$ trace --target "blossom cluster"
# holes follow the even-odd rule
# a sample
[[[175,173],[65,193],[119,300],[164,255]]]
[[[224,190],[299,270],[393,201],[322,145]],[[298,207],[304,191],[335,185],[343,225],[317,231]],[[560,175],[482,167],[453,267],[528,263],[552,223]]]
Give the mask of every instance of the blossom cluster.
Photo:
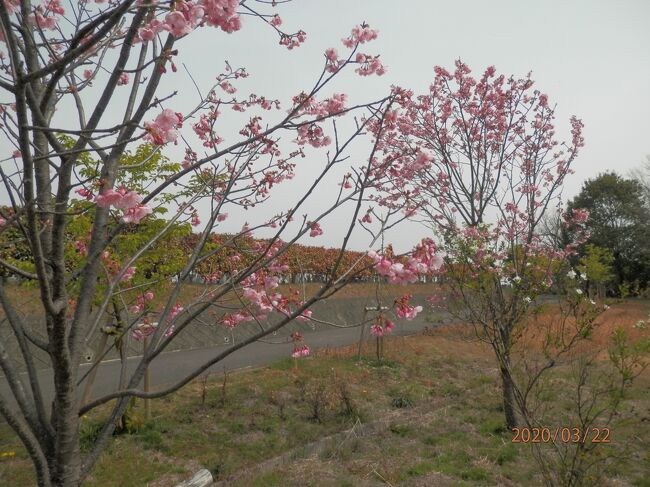
[[[373,55],[357,52],[352,62],[361,65],[354,71],[361,76],[368,76],[374,74],[381,76],[387,71],[381,62],[378,55]],[[378,34],[377,30],[371,29],[366,23],[353,27],[350,36],[341,40],[344,46],[351,49],[356,49],[358,45],[371,41],[377,38]],[[337,72],[348,60],[339,57],[337,49],[333,48],[329,48],[325,50],[326,70],[331,73]]]
[[[499,76],[493,66],[488,67],[479,78],[472,77],[469,66],[458,60],[453,73],[439,66],[434,69],[435,77],[427,93],[417,96],[407,90],[395,89],[397,108],[386,125],[371,120],[370,129],[379,136],[378,146],[385,156],[377,159],[376,169],[384,169],[386,184],[382,186],[382,204],[392,207],[402,204],[426,207],[434,223],[441,226],[461,220],[470,227],[486,220],[489,205],[487,199],[501,202],[503,234],[509,230],[511,239],[526,234],[557,193],[566,175],[571,173],[570,165],[583,143],[581,121],[571,117],[572,138],[568,143],[557,140],[554,122],[555,112],[546,95],[533,88],[533,82],[529,76],[520,79]]]
[[[387,277],[391,283],[407,284],[417,282],[419,276],[438,271],[442,265],[443,261],[441,254],[437,252],[437,248],[432,239],[425,238],[416,247],[410,255],[403,261],[399,261],[390,258],[386,255],[381,255],[374,251],[368,252],[368,255],[375,263],[374,267],[379,275]]]
[[[303,335],[299,332],[296,331],[291,333],[291,341],[295,344],[291,354],[292,358],[297,358],[309,356],[310,352],[310,347],[303,343],[304,339]]]
[[[153,300],[155,296],[152,291],[146,291],[138,296],[136,300],[136,304],[131,305],[129,309],[130,313],[136,314],[141,312],[145,309],[146,303]]]
[[[153,122],[145,122],[144,125],[146,132],[145,139],[156,145],[163,145],[170,142],[176,142],[178,134],[176,130],[182,126],[183,119],[183,115],[170,109],[164,109],[155,119]]]
[[[363,24],[358,25],[353,28],[349,37],[342,39],[342,42],[346,47],[351,48],[355,47],[358,44],[362,44],[376,39],[378,35],[378,31],[375,29],[371,29],[368,24],[363,23]]]
[[[295,358],[305,357],[310,355],[310,347],[307,345],[302,344],[304,345],[296,345],[292,351],[291,355],[294,359]]]
[[[373,336],[378,337],[387,335],[391,333],[395,326],[394,322],[385,317],[383,314],[379,314],[376,319],[374,324],[371,327],[370,331]]]
[[[142,198],[135,191],[130,191],[123,187],[116,190],[110,188],[103,191],[95,197],[95,201],[98,207],[105,208],[112,206],[118,209],[123,209],[122,221],[126,223],[138,223],[153,211],[151,207],[141,204]]]
[[[132,336],[135,340],[140,341],[154,333],[160,324],[159,322],[152,322],[149,318],[144,318],[142,323],[135,326],[132,332]],[[131,312],[137,313],[143,310],[145,302],[153,299],[153,293],[149,291],[138,298],[139,304],[132,307]],[[175,304],[171,309],[165,323],[169,323],[173,321],[176,316],[181,313],[184,309],[181,304]],[[164,336],[169,337],[175,332],[175,326],[172,324],[165,329]]]
[[[174,10],[168,13],[162,21],[156,18],[153,19],[139,30],[139,39],[145,42],[152,41],[156,35],[163,31],[167,31],[175,37],[181,37],[187,35],[204,23],[210,26],[217,27],[226,32],[231,33],[241,29],[241,20],[237,12],[238,0],[202,0],[198,2],[178,0],[174,4]]]
[[[410,300],[413,296],[409,294],[396,299],[394,303],[396,315],[400,318],[404,318],[410,321],[414,319],[422,310],[422,306],[410,306]]]
[[[271,312],[275,311],[287,316],[291,316],[296,308],[300,307],[304,304],[296,290],[293,294],[285,295],[277,291],[279,284],[279,278],[275,273],[284,272],[289,268],[278,259],[266,269],[252,274],[242,281],[242,295],[247,301],[247,307],[234,313],[227,313],[220,320],[220,324],[228,328],[233,328],[244,322],[266,320]],[[271,257],[277,253],[283,242],[278,242],[267,250],[261,248],[263,244],[258,245],[261,255]],[[300,321],[308,321],[312,315],[312,310],[305,310],[295,320]]]

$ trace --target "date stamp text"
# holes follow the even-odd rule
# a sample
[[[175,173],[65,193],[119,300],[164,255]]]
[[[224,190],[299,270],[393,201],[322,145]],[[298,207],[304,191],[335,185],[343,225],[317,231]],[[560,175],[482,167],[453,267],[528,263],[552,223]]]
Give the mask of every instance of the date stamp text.
[[[553,428],[543,427],[535,427],[531,428],[525,427],[512,429],[514,435],[512,439],[512,443],[557,443],[558,441],[564,443],[610,443],[610,429],[606,427],[601,428],[595,427],[584,428],[574,427],[558,427]]]

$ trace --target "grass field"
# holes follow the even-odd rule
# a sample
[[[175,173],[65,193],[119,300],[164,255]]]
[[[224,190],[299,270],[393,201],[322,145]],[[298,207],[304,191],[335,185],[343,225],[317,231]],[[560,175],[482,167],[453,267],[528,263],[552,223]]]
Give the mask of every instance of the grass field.
[[[383,360],[374,359],[372,342],[359,362],[354,349],[326,350],[298,362],[288,358],[270,367],[196,381],[176,395],[152,402],[153,417],[131,434],[117,435],[86,483],[90,486],[171,486],[205,466],[224,485],[253,486],[315,485],[331,486],[412,485],[542,485],[538,467],[532,458],[530,445],[512,442],[512,432],[505,430],[498,389],[498,372],[485,345],[467,339],[466,329],[459,325],[432,330],[428,334],[387,340]],[[611,443],[597,446],[601,449],[604,478],[597,486],[650,485],[650,375],[646,369],[629,392],[625,407],[611,425]],[[0,485],[33,485],[30,462],[5,424],[0,429],[0,452],[16,454],[0,456]],[[596,344],[602,344],[609,328],[622,324],[631,329],[636,320],[647,315],[648,302],[627,303],[614,307],[603,316]],[[83,448],[88,448],[104,411],[99,411],[82,421]],[[571,370],[561,368],[554,372],[558,380],[569,378]],[[561,410],[563,390],[550,400]],[[136,427],[142,410],[136,405]]]

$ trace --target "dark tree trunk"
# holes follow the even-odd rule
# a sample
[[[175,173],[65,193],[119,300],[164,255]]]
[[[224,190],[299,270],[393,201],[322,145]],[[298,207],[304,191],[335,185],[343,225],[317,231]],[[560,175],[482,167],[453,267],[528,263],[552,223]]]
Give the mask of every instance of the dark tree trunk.
[[[504,414],[507,427],[509,431],[518,426],[518,421],[516,412],[515,389],[514,383],[508,366],[502,366],[500,370],[502,382],[502,390]]]

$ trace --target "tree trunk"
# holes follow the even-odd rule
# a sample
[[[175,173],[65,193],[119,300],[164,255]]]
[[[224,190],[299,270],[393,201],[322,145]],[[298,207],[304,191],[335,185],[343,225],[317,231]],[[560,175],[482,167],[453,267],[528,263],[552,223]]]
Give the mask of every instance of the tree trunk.
[[[518,423],[516,411],[516,403],[514,395],[514,383],[508,367],[502,365],[500,371],[501,371],[503,403],[506,425],[509,431],[518,426]]]
[[[58,429],[57,434],[54,457],[50,459],[51,485],[58,487],[78,487],[80,483],[81,465],[78,438],[78,418],[76,413],[78,404],[69,407],[66,403],[65,407],[59,407],[57,426]]]

